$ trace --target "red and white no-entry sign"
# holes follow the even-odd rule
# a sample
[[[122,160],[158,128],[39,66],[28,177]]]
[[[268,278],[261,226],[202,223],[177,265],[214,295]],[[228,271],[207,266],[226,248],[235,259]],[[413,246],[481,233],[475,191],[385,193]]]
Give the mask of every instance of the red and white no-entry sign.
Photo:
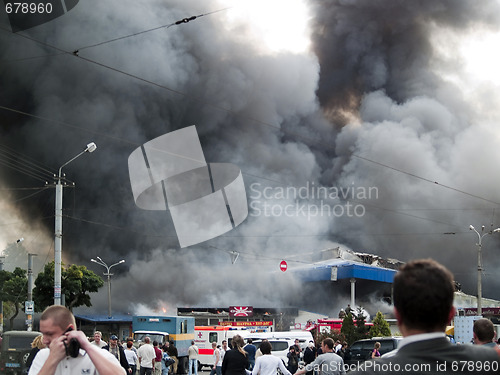
[[[287,270],[287,262],[284,260],[280,262],[280,270],[284,272]]]

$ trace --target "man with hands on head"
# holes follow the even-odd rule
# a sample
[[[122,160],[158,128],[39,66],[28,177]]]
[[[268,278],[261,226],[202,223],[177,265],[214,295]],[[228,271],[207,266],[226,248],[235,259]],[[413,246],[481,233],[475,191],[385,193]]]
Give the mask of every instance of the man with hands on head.
[[[42,314],[40,320],[40,330],[43,335],[43,342],[47,347],[40,350],[35,358],[29,371],[29,375],[79,375],[83,374],[90,375],[126,375],[125,370],[121,366],[117,359],[109,352],[101,349],[97,346],[90,343],[84,333],[76,330],[76,323],[73,314],[64,306],[55,305],[47,308]],[[70,348],[75,346],[76,342],[79,344],[79,350],[72,353]],[[70,354],[75,355],[75,357],[68,355]]]

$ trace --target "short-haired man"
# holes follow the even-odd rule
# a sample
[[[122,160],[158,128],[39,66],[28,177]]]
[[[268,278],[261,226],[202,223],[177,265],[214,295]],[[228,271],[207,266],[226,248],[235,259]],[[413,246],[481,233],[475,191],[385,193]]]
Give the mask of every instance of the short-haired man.
[[[90,343],[97,346],[101,348],[105,347],[108,344],[103,340],[102,339],[102,333],[99,331],[95,331],[94,334],[94,340]]]
[[[257,349],[255,345],[253,345],[253,341],[251,338],[247,339],[247,344],[243,348],[247,353],[247,357],[248,361],[247,365],[247,369],[251,371],[255,365],[255,356]]]
[[[144,344],[139,347],[137,355],[138,355],[140,367],[140,375],[152,375],[154,367],[156,355],[155,349],[151,344],[150,337],[146,336],[144,339]]]
[[[169,373],[176,374],[177,374],[178,358],[178,351],[174,344],[174,341],[171,340],[169,343],[167,353],[175,362],[172,366],[169,367]]]
[[[494,340],[496,334],[494,324],[488,319],[484,318],[480,318],[474,322],[473,329],[474,344],[478,345],[482,345],[488,347],[496,347],[497,345]]]
[[[307,372],[314,371],[319,373],[319,375],[345,375],[344,363],[342,358],[338,355],[334,353],[334,341],[330,338],[325,338],[321,344],[322,352],[313,362],[308,364],[303,368],[294,373],[297,375],[305,374]]]
[[[194,368],[194,375],[198,375],[198,362],[199,350],[194,341],[191,341],[191,345],[188,349],[189,366],[188,375],[192,375],[192,368]]]
[[[479,346],[463,345],[454,345],[450,343],[445,334],[446,327],[453,317],[455,312],[453,305],[454,291],[454,285],[452,273],[442,265],[431,259],[413,260],[402,266],[393,281],[394,311],[400,331],[404,337],[399,344],[396,353],[389,357],[383,357],[365,362],[349,375],[362,374],[388,373],[397,374],[439,374],[456,373],[479,374],[498,373],[500,355],[493,349]]]
[[[225,355],[228,350],[231,350],[228,348],[227,341],[228,340],[223,340],[221,344],[222,344],[222,347],[218,350],[220,350],[221,361],[223,361]]]
[[[220,351],[217,347],[217,343],[214,341],[212,344],[213,355],[214,363],[210,372],[210,375],[222,375],[222,359],[220,355]]]
[[[110,336],[109,345],[104,346],[102,349],[108,351],[115,356],[127,373],[131,373],[132,371],[130,367],[124,351],[124,349],[121,344],[120,346],[118,343],[118,337],[114,334]]]
[[[83,332],[75,330],[76,324],[73,314],[64,306],[55,305],[47,308],[42,314],[40,320],[40,331],[43,335],[43,343],[47,346],[38,352],[29,370],[29,375],[73,375],[88,374],[92,375],[98,373],[101,375],[126,375],[125,371],[115,357],[110,353],[90,343]],[[76,357],[69,356],[66,348],[71,346],[70,342],[72,339],[78,342],[80,349],[75,353]]]
[[[162,371],[162,360],[163,354],[162,349],[160,349],[158,345],[159,345],[158,341],[154,340],[156,341],[153,341],[153,347],[155,351],[154,373],[154,375],[161,375]]]

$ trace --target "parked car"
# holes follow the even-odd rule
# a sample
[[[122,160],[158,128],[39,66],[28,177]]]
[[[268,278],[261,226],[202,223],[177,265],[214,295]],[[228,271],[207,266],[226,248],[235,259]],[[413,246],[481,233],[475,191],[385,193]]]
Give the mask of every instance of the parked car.
[[[294,340],[290,339],[279,338],[273,339],[271,338],[267,340],[272,344],[272,349],[271,354],[281,359],[286,366],[288,363],[288,359],[287,355],[289,351],[290,346],[294,346]],[[258,349],[263,340],[253,340],[253,343]]]
[[[380,354],[383,355],[397,348],[398,345],[402,338],[403,337],[373,337],[375,338],[360,340],[355,342],[347,349],[345,354],[344,361],[347,364],[355,364],[363,362],[371,358],[371,354],[374,348],[375,342],[380,342],[381,346],[379,350]]]
[[[21,375],[27,374],[26,361],[32,348],[31,347],[31,343],[37,336],[41,334],[40,332],[32,331],[8,331],[3,333],[2,339],[3,337],[0,353],[0,374]]]

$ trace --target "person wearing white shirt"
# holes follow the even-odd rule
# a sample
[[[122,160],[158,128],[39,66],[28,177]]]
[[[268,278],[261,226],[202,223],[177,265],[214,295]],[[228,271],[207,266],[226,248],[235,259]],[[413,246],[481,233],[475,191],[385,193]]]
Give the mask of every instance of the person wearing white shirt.
[[[125,371],[118,361],[111,353],[91,344],[83,332],[75,330],[76,324],[75,319],[70,310],[63,306],[58,305],[54,305],[47,308],[42,314],[40,320],[40,331],[43,335],[43,342],[47,347],[40,350],[35,357],[29,371],[29,375],[79,375],[83,374],[90,375],[126,375]],[[76,350],[67,349],[72,347]]]
[[[150,337],[145,336],[144,340],[144,344],[139,347],[137,355],[138,355],[140,367],[140,375],[151,375],[154,368],[154,364],[156,356],[156,354],[153,346],[150,342]]]
[[[288,370],[283,363],[281,359],[275,356],[271,355],[272,345],[266,340],[261,343],[259,348],[263,355],[256,358],[255,365],[250,375],[275,375],[278,373],[277,370],[280,369],[283,375],[292,375]]]

